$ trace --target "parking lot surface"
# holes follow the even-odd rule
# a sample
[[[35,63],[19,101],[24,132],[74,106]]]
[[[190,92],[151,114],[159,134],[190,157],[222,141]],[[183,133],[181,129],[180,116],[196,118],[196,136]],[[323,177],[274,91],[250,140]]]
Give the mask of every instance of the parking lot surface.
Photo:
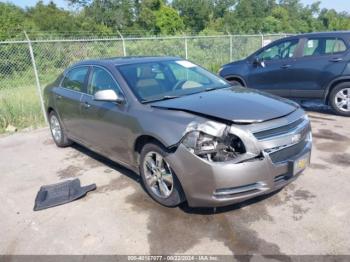
[[[0,254],[200,254],[225,254],[229,255],[248,254],[290,255],[311,254],[350,254],[350,123],[350,119],[320,112],[310,112],[314,138],[312,160],[311,166],[294,182],[278,192],[241,204],[219,209],[214,214],[212,209],[192,209],[185,205],[177,208],[165,208],[151,200],[141,187],[137,175],[126,169],[101,157],[82,147],[76,145],[62,149],[55,147],[47,128],[0,137],[0,197],[1,201],[0,218]],[[33,213],[34,199],[40,186],[79,177],[84,185],[96,183],[97,189],[81,199],[64,205]]]

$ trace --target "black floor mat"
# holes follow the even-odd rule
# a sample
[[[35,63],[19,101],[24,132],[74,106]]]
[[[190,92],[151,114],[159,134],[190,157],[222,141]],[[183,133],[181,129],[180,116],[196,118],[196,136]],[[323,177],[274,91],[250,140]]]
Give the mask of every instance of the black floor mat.
[[[36,211],[67,203],[73,201],[82,197],[88,192],[96,189],[96,185],[92,184],[87,186],[81,187],[79,179],[71,180],[51,185],[42,186],[39,191],[37,195],[35,200],[34,211]]]

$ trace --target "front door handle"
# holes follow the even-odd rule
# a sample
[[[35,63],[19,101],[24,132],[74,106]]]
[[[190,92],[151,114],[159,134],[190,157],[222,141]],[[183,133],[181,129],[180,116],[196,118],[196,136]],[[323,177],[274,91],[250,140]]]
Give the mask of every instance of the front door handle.
[[[330,61],[331,62],[340,62],[344,59],[339,57],[333,57],[335,58],[331,58]]]
[[[56,95],[56,99],[58,100],[62,99],[62,96],[60,95]]]
[[[83,107],[87,109],[91,107],[91,106],[88,102],[84,102],[83,105]]]
[[[291,65],[289,64],[284,64],[286,65],[282,65],[281,68],[283,69],[287,69],[291,67]]]

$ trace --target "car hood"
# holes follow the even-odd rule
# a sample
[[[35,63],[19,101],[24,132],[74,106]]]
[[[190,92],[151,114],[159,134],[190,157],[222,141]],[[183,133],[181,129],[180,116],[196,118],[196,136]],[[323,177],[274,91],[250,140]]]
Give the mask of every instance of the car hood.
[[[296,110],[299,106],[294,102],[255,90],[245,88],[233,87],[194,94],[172,99],[165,100],[152,103],[151,106],[157,108],[173,110],[180,110],[199,115],[236,123],[248,123],[261,122],[285,116]]]
[[[222,67],[222,68],[236,66],[241,66],[246,63],[246,60],[239,60],[231,62],[227,64],[224,64]]]

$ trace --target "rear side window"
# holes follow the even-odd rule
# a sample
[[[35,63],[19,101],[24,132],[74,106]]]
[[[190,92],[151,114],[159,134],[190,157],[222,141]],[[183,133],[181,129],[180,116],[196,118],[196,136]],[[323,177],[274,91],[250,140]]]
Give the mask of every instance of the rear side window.
[[[303,52],[303,56],[315,56],[339,53],[346,51],[346,46],[343,40],[335,38],[315,38],[311,39],[308,39],[305,44],[304,47]]]
[[[74,68],[67,73],[63,81],[62,82],[61,86],[75,91],[83,92],[85,79],[86,79],[88,71],[88,67],[77,67],[79,68]]]
[[[115,80],[114,80],[110,74],[110,73],[103,69],[98,67],[94,67],[93,70],[90,83],[88,87],[88,93],[92,95],[93,95],[98,91],[113,89],[117,94],[121,94],[120,89],[118,85]]]

